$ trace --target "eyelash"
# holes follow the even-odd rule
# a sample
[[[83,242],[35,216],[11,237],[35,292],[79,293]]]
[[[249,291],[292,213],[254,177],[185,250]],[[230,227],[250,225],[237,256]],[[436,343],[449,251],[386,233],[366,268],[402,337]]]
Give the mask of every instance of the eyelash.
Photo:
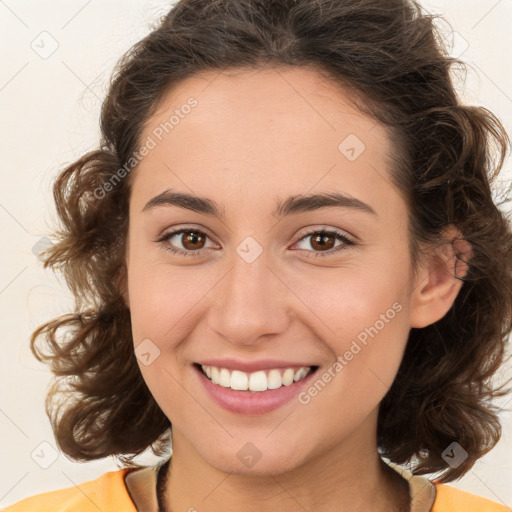
[[[315,257],[323,257],[330,256],[342,250],[347,246],[352,246],[356,243],[340,232],[332,230],[321,229],[317,230],[312,230],[301,235],[293,245],[312,235],[332,235],[338,240],[342,242],[342,244],[326,251],[306,251],[315,253]],[[191,228],[185,227],[165,234],[156,241],[163,245],[165,249],[175,254],[182,256],[195,256],[199,254],[202,249],[186,251],[181,249],[178,249],[167,243],[170,239],[176,235],[191,232],[202,235],[203,236],[209,238],[207,234],[200,230],[190,227]]]

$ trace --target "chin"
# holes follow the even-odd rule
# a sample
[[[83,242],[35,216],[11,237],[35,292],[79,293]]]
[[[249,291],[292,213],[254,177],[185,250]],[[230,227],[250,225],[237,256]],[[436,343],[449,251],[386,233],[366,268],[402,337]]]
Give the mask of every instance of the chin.
[[[267,477],[270,475],[277,475],[288,472],[297,468],[304,463],[296,448],[292,446],[287,450],[277,450],[273,447],[264,448],[260,450],[252,443],[249,441],[242,444],[242,448],[238,448],[233,451],[232,448],[224,450],[220,452],[211,452],[201,455],[207,463],[218,470],[223,472],[241,476],[256,476]]]

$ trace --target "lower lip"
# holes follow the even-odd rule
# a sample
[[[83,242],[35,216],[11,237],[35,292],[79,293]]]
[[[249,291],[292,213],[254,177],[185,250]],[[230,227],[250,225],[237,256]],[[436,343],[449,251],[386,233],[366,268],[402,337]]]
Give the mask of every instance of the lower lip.
[[[201,383],[209,394],[213,401],[223,408],[234,413],[246,415],[257,415],[267,413],[277,409],[297,396],[304,387],[308,385],[316,371],[310,373],[304,378],[287,386],[282,386],[276,389],[259,392],[243,391],[238,391],[215,384],[195,365],[192,366],[198,375]]]

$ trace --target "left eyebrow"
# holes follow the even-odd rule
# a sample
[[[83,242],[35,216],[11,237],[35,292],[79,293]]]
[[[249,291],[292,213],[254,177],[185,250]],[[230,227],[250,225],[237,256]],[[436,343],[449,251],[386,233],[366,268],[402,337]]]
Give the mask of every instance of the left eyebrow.
[[[311,211],[326,207],[339,207],[357,210],[379,216],[371,206],[356,198],[338,193],[321,193],[305,196],[298,195],[289,197],[284,202],[278,202],[272,216],[281,217],[292,214]]]
[[[357,210],[375,215],[378,215],[371,206],[356,198],[338,193],[320,193],[305,196],[299,195],[291,196],[283,201],[278,201],[272,215],[279,218],[288,215],[311,211],[327,207],[339,207]],[[210,199],[180,192],[176,192],[169,189],[152,198],[147,202],[142,211],[147,211],[160,206],[171,205],[183,208],[207,215],[223,218],[223,214],[218,204],[214,201]]]

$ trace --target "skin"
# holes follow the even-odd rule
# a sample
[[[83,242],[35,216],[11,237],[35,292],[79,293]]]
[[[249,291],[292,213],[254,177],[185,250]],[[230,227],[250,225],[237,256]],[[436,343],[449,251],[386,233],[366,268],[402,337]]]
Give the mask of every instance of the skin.
[[[347,93],[314,71],[302,67],[205,73],[182,81],[167,94],[144,127],[141,141],[193,96],[199,103],[155,146],[133,172],[127,262],[128,276],[126,301],[130,309],[135,347],[148,338],[161,352],[149,366],[138,363],[147,385],[173,427],[173,452],[165,497],[168,510],[229,511],[362,511],[407,510],[407,484],[378,459],[376,437],[378,406],[396,376],[410,327],[423,327],[441,318],[449,310],[462,284],[448,271],[456,263],[452,249],[424,256],[416,273],[412,273],[406,203],[390,178],[392,147],[386,128],[352,107]],[[307,362],[319,366],[319,375],[327,371],[365,328],[371,326],[397,302],[402,309],[307,405],[294,400],[267,414],[244,416],[219,408],[202,388],[191,363],[214,357],[232,357],[246,361],[270,358]],[[293,195],[338,192],[367,203],[376,213],[346,207],[332,206],[279,218],[271,214],[277,202]],[[143,211],[148,200],[169,189],[212,199],[221,207],[223,219],[171,205],[162,205]],[[305,232],[322,228],[336,230],[356,242],[328,255],[316,257],[321,250]],[[195,246],[178,235],[162,243],[156,240],[174,229],[191,226],[209,235]],[[367,147],[357,159],[351,162],[337,148],[349,134],[355,134]],[[264,250],[256,260],[248,264],[235,250],[250,235]],[[262,455],[250,469],[236,455],[250,441]],[[197,255],[175,255],[167,249],[171,246],[184,250],[200,249]]]

